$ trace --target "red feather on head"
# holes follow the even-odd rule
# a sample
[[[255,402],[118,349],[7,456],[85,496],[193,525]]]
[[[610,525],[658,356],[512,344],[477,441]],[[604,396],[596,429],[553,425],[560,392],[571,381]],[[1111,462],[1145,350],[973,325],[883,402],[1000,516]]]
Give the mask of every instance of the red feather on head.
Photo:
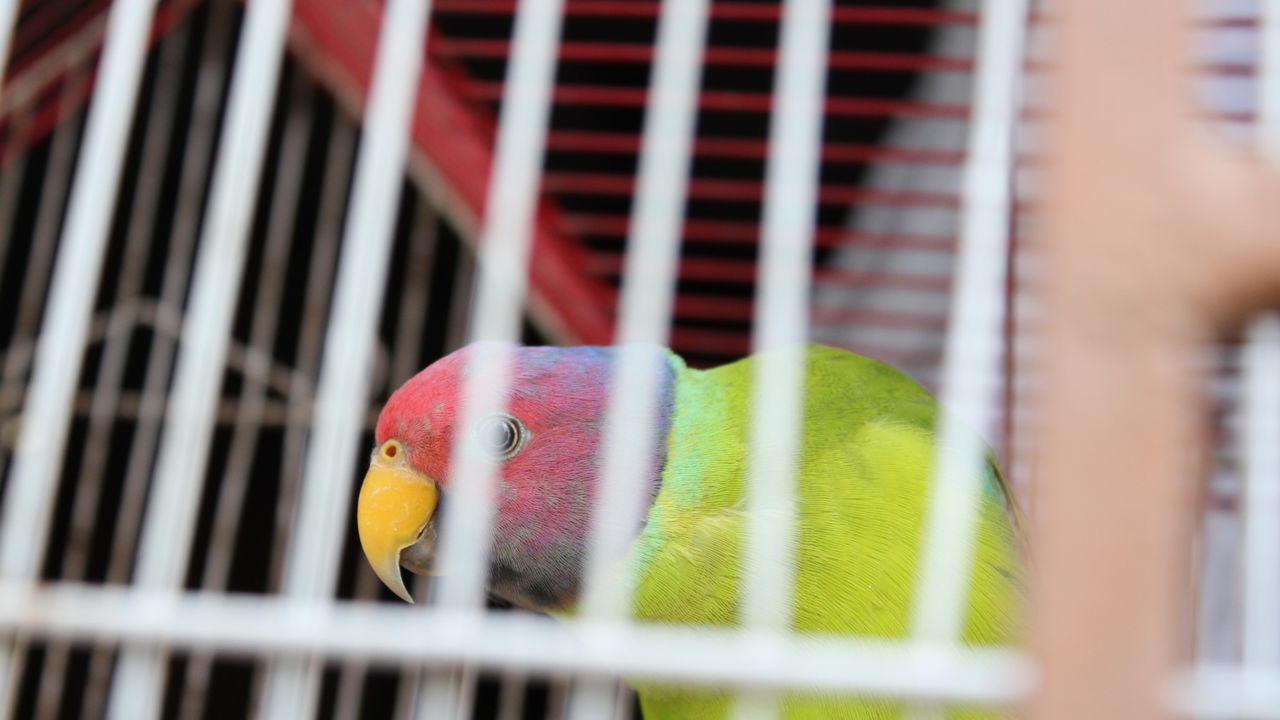
[[[515,604],[540,609],[562,609],[576,598],[599,475],[602,433],[617,350],[607,347],[514,347],[508,410],[526,433],[516,453],[500,462],[490,586],[494,593]],[[476,428],[458,430],[460,397],[470,354],[482,348],[472,344],[437,361],[410,379],[390,397],[379,417],[375,434],[380,445],[393,438],[403,445],[413,468],[437,481],[441,491],[441,522],[446,522],[453,443],[477,432]],[[663,350],[653,348],[663,355],[665,402],[660,403],[661,426],[653,454],[653,483],[656,492],[672,405],[671,370]]]

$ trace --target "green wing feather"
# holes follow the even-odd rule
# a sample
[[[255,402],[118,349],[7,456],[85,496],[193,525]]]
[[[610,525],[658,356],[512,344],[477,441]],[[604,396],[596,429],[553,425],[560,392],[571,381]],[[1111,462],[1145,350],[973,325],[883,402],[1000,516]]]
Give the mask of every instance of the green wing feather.
[[[832,348],[811,345],[807,355],[805,419],[796,511],[799,519],[793,629],[799,632],[848,634],[881,638],[903,637],[908,631],[939,406],[926,390],[898,370],[874,360]],[[744,495],[752,358],[706,371],[688,369],[673,355],[679,374],[663,484],[635,550],[638,573],[635,614],[650,621],[732,626],[738,624],[743,541],[748,523]],[[1017,639],[1021,567],[1016,537],[1017,506],[993,457],[985,473],[990,491],[983,494],[963,639],[970,644],[1008,643]],[[637,687],[647,720],[685,720],[727,717],[731,698],[724,692],[639,683]],[[893,701],[796,694],[783,700],[786,718],[897,718],[901,708]],[[952,710],[952,718],[993,717],[977,710]]]

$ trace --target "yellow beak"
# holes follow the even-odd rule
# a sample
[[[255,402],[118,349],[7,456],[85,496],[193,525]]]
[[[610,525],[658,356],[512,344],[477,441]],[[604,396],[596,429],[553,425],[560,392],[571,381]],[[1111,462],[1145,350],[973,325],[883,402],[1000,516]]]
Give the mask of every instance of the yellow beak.
[[[363,550],[375,573],[386,586],[407,602],[413,602],[401,576],[399,559],[401,551],[415,543],[432,517],[438,503],[438,488],[433,480],[410,467],[404,449],[397,441],[391,440],[384,444],[375,454],[360,490],[357,509],[358,532]]]

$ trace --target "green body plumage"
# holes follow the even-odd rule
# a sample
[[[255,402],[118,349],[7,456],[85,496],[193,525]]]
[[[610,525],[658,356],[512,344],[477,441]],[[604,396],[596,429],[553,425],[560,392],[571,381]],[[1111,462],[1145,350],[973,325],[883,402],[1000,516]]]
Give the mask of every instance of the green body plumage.
[[[798,479],[794,631],[895,638],[908,635],[927,499],[938,405],[928,392],[901,372],[867,357],[816,345],[808,351],[801,464]],[[645,621],[737,626],[742,558],[747,523],[745,489],[753,358],[705,371],[689,369],[673,355],[676,366],[675,406],[661,488],[635,549],[638,585],[634,614]],[[1016,639],[1021,566],[1009,499],[997,469],[989,465],[980,510],[963,640],[971,644],[1000,644]],[[709,720],[728,716],[732,703],[728,692],[639,682],[637,686],[646,720]],[[790,694],[782,700],[786,718],[897,718],[902,708],[896,701]],[[953,709],[951,718],[993,717],[989,712]]]

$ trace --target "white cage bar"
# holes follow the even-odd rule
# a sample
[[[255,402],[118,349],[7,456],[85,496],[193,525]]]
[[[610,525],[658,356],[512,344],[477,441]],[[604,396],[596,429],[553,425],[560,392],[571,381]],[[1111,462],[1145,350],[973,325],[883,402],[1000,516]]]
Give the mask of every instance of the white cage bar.
[[[771,641],[791,627],[797,523],[794,501],[804,413],[806,346],[809,336],[809,301],[812,279],[812,254],[826,79],[826,62],[832,5],[831,0],[790,0],[784,4],[766,172],[759,275],[751,349],[759,354],[753,378],[746,506],[748,514],[742,604],[743,624],[759,633],[744,642],[743,653],[761,663],[777,662]],[[734,712],[736,717],[763,719],[782,716],[777,697],[765,692],[740,693]]]
[[[686,191],[688,185],[702,56],[706,38],[709,3],[705,0],[663,0],[658,26],[651,92],[644,125],[632,219],[627,242],[615,340],[620,349],[604,434],[604,454],[584,581],[582,616],[619,622],[628,618],[634,579],[627,577],[620,583],[612,569],[632,541],[630,529],[639,526],[646,489],[647,449],[653,445],[661,389],[657,384],[666,358],[651,349],[668,345]],[[615,717],[618,701],[615,682],[596,681],[580,684],[568,701],[571,720]],[[601,636],[597,642],[614,645],[614,652],[624,651],[613,637]]]
[[[992,0],[984,4],[978,39],[973,110],[963,182],[959,244],[953,284],[954,290],[942,371],[941,405],[950,411],[940,416],[935,463],[913,627],[916,639],[938,643],[959,642],[962,634],[972,556],[973,535],[977,527],[977,501],[980,496],[986,450],[977,432],[988,432],[994,425],[999,363],[1002,350],[1007,259],[1011,226],[1015,135],[1020,111],[1020,90],[1029,4],[1016,0]]]
[[[383,285],[390,254],[393,225],[408,151],[409,128],[416,108],[416,92],[425,44],[425,26],[431,3],[395,0],[386,4],[373,82],[365,116],[366,133],[357,159],[352,204],[344,230],[333,311],[326,337],[314,412],[316,417],[303,468],[303,483],[284,565],[283,595],[293,598],[323,598],[331,596],[336,580],[342,536],[331,531],[347,516],[349,493],[345,479],[357,458],[356,439],[363,424],[362,413],[348,411],[367,403],[379,297],[368,290]],[[319,669],[314,659],[284,658],[271,668],[260,716],[265,719],[314,716]]]
[[[112,6],[97,89],[71,192],[61,250],[50,291],[50,299],[33,362],[33,373],[24,408],[27,419],[20,435],[0,523],[0,577],[32,580],[47,535],[58,463],[49,460],[62,456],[70,417],[70,408],[93,300],[106,243],[107,217],[117,191],[129,124],[140,78],[146,40],[155,0],[123,0]],[[10,711],[15,658],[11,641],[0,643],[0,711]],[[0,30],[7,41],[10,34],[7,27]]]
[[[234,73],[219,160],[215,163],[211,205],[202,228],[189,309],[184,320],[182,341],[153,483],[153,491],[142,526],[135,581],[140,588],[180,588],[191,546],[200,486],[211,443],[216,400],[220,390],[238,287],[242,276],[248,234],[284,46],[290,4],[285,0],[255,0],[249,6],[236,64],[256,71]],[[130,648],[121,656],[108,707],[108,717],[142,720],[159,716],[165,652],[154,648]]]

